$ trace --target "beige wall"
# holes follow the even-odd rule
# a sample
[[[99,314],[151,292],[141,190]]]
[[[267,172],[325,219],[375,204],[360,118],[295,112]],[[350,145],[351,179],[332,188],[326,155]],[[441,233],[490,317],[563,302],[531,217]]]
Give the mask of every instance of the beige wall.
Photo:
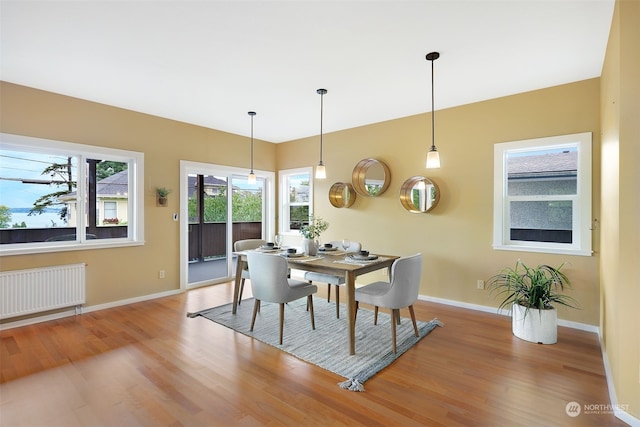
[[[442,166],[439,170],[426,170],[424,164],[430,140],[430,114],[413,116],[325,135],[323,160],[327,168],[327,180],[315,182],[314,195],[315,213],[329,221],[330,227],[323,236],[324,240],[347,238],[361,241],[364,247],[374,252],[405,254],[420,252],[424,255],[424,269],[420,294],[468,303],[497,307],[498,302],[485,291],[476,289],[477,280],[487,278],[505,266],[513,266],[519,257],[527,264],[549,263],[554,266],[569,260],[566,270],[574,285],[573,295],[581,304],[582,310],[559,310],[560,318],[595,325],[599,323],[599,288],[598,253],[590,257],[541,254],[492,250],[493,200],[493,145],[498,142],[583,132],[593,132],[593,188],[594,194],[593,217],[599,218],[599,153],[600,147],[599,78],[566,85],[468,105],[436,112],[436,144],[440,150]],[[390,187],[382,196],[375,198],[358,197],[350,209],[333,208],[328,202],[328,190],[334,182],[351,182],[351,173],[357,162],[367,156],[383,160],[390,167],[392,178]],[[439,205],[428,214],[412,214],[404,210],[399,201],[399,190],[404,180],[415,175],[425,175],[435,181],[442,191]],[[319,139],[315,137],[279,144],[277,148],[278,169],[286,169],[317,164]],[[594,250],[598,250],[597,232],[594,238]]]
[[[95,305],[179,289],[179,223],[172,220],[172,214],[179,211],[179,161],[186,160],[249,168],[250,146],[248,138],[178,122],[2,82],[0,88],[0,132],[137,151],[145,154],[145,246],[0,257],[0,270],[10,270],[82,262],[88,263],[87,274],[87,306]],[[273,144],[255,140],[255,170],[275,170],[275,149]],[[172,189],[167,208],[156,207],[155,186],[162,186]],[[157,272],[162,269],[166,271],[166,279],[159,279]]]
[[[618,404],[628,405],[627,412],[640,419],[640,326],[640,311],[636,306],[640,298],[640,281],[636,270],[640,252],[640,146],[640,124],[637,119],[640,108],[640,63],[640,1],[617,0],[603,71],[601,102],[603,135],[602,140],[602,207],[601,322],[604,348],[610,364]]]

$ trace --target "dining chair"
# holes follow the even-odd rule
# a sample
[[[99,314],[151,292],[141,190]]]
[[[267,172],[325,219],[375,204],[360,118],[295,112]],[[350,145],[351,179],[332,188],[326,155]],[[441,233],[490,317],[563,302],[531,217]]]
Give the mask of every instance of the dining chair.
[[[390,274],[390,282],[380,281],[372,283],[356,289],[355,293],[356,307],[356,315],[360,302],[374,306],[374,324],[377,324],[378,312],[379,307],[391,309],[391,321],[393,350],[396,354],[396,323],[400,324],[400,309],[408,306],[416,337],[419,336],[413,305],[418,299],[422,268],[422,256],[420,252],[414,255],[399,258],[392,263]]]
[[[315,330],[315,325],[312,295],[317,292],[317,286],[304,281],[288,278],[288,264],[286,259],[279,255],[251,251],[246,254],[252,277],[250,281],[255,300],[250,330],[253,331],[257,313],[259,311],[261,302],[279,303],[279,342],[282,346],[283,340],[284,312],[284,304],[307,296],[307,308],[310,313],[312,329]]]
[[[266,241],[262,239],[247,239],[234,242],[234,251],[237,252],[255,249],[260,247],[266,244]],[[249,272],[248,267],[246,263],[242,271],[238,300],[238,304],[239,306],[242,299],[243,288],[244,290],[245,279],[250,279],[250,275]],[[240,262],[239,258],[236,262]]]
[[[336,317],[339,318],[340,307],[339,302],[339,287],[345,284],[345,276],[339,276],[322,273],[310,272],[306,272],[304,275],[304,279],[309,281],[309,283],[317,282],[326,283],[328,284],[327,302],[330,302],[331,286],[335,285],[336,309]],[[361,251],[361,243],[357,242],[351,241],[349,246],[345,251],[349,253]],[[332,246],[335,247],[341,248],[342,242],[340,241],[331,241]]]

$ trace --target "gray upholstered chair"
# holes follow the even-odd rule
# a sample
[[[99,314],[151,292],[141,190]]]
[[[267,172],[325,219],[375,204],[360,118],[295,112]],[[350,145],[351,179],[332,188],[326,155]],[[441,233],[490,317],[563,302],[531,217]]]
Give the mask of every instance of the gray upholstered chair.
[[[288,264],[285,258],[279,255],[250,251],[247,255],[249,267],[252,277],[250,281],[255,302],[252,317],[250,330],[253,331],[257,313],[260,307],[261,301],[276,303],[280,304],[279,329],[280,346],[283,342],[284,308],[287,303],[307,296],[307,304],[310,315],[312,330],[315,326],[312,295],[317,292],[317,286],[298,280],[288,278]]]
[[[355,293],[356,307],[356,313],[360,302],[375,306],[374,324],[377,324],[378,311],[379,307],[391,309],[391,321],[393,345],[393,352],[396,353],[396,322],[400,324],[400,309],[408,306],[416,336],[419,336],[413,305],[418,298],[422,269],[422,255],[418,253],[411,256],[399,258],[391,265],[390,282],[378,281],[356,289]]]
[[[247,239],[243,240],[239,240],[234,243],[234,251],[237,252],[255,249],[260,247],[266,244],[266,241],[262,239]],[[241,279],[238,300],[238,304],[239,306],[242,299],[243,288],[244,290],[245,279],[250,279],[249,269],[246,264],[243,269]],[[236,262],[240,262],[239,260]]]
[[[340,308],[339,303],[339,286],[343,286],[345,283],[345,276],[336,276],[322,273],[310,272],[305,272],[304,279],[309,281],[309,283],[318,282],[329,284],[328,285],[327,301],[330,301],[331,287],[333,284],[335,287],[336,309],[336,315],[339,319],[339,312]],[[361,248],[361,243],[352,241],[346,251],[349,252],[359,252]],[[332,246],[341,248],[341,241],[331,241]]]

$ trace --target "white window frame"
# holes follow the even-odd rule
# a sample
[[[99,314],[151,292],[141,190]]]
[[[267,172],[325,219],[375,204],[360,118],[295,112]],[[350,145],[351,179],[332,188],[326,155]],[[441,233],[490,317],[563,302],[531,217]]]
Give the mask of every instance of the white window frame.
[[[309,174],[309,199],[308,203],[309,209],[309,213],[313,214],[313,181],[314,183],[313,167],[305,167],[303,168],[299,168],[283,170],[279,171],[279,185],[280,191],[279,198],[280,202],[279,217],[279,233],[285,235],[300,235],[299,230],[290,230],[290,205],[288,192],[289,188],[290,177],[302,174]]]
[[[7,150],[44,152],[67,156],[71,155],[77,157],[79,165],[85,165],[87,159],[104,159],[128,163],[130,172],[128,186],[129,190],[128,209],[128,230],[126,238],[99,239],[86,239],[85,214],[84,203],[78,203],[78,223],[76,227],[77,241],[42,242],[23,243],[0,245],[0,256],[68,251],[73,250],[96,249],[140,245],[144,245],[144,154],[139,152],[73,143],[25,136],[0,133],[0,147]],[[86,199],[86,167],[78,167],[78,174],[76,191],[80,198]]]
[[[493,248],[497,250],[504,250],[592,256],[592,132],[581,133],[501,143],[494,144],[494,205]],[[575,196],[565,195],[561,196],[560,200],[571,200],[573,204],[572,233],[572,243],[565,243],[518,241],[510,240],[510,202],[518,197],[509,197],[507,193],[507,154],[512,153],[562,148],[564,147],[576,147],[578,154],[577,191]],[[537,196],[539,200],[545,200],[558,199],[558,196]]]

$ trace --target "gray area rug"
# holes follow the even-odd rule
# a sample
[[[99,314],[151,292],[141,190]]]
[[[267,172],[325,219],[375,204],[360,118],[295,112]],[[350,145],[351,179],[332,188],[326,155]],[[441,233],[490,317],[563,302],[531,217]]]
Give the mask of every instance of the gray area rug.
[[[262,303],[253,332],[249,332],[254,299],[243,300],[237,311],[237,315],[232,315],[232,303],[188,314],[189,317],[201,316],[289,353],[300,359],[313,364],[344,377],[347,380],[338,384],[343,388],[355,391],[364,391],[362,384],[394,361],[437,326],[444,326],[436,318],[428,322],[418,321],[419,337],[415,336],[410,318],[402,318],[401,324],[397,326],[397,354],[392,353],[390,315],[381,309],[378,316],[378,325],[373,324],[374,312],[363,308],[358,309],[356,321],[356,355],[349,356],[348,347],[346,306],[341,304],[340,319],[336,318],[335,303],[314,297],[314,306],[316,330],[312,330],[305,298],[286,304],[283,345],[279,345],[279,336],[278,325],[279,319],[278,304]]]

